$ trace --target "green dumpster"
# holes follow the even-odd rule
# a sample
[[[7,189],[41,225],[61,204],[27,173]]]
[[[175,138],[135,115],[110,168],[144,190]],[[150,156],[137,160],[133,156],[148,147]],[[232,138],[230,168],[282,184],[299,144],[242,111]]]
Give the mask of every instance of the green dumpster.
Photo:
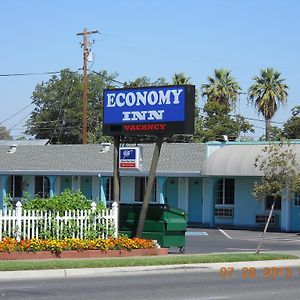
[[[179,247],[180,251],[183,252],[185,245],[185,234],[187,226],[187,217],[185,211],[170,206],[165,204],[149,204],[142,235],[142,238],[156,240],[161,247]],[[119,233],[131,237],[135,236],[142,204],[125,204],[120,204],[119,217]]]

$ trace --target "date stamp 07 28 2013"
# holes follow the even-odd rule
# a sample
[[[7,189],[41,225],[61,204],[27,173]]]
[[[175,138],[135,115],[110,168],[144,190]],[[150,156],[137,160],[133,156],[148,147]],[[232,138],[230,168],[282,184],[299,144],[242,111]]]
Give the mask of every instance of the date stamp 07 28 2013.
[[[234,274],[241,277],[243,279],[254,279],[259,278],[267,280],[286,279],[286,280],[291,279],[294,275],[300,276],[300,268],[284,267],[266,267],[262,269],[257,269],[254,267],[244,267],[240,269],[236,269],[233,267],[221,267],[218,272],[220,279],[231,279]]]

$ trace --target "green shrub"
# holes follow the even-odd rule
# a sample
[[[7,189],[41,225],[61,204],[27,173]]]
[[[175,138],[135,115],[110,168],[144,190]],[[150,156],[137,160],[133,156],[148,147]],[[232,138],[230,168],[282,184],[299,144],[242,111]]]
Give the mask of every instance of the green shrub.
[[[51,198],[41,198],[37,197],[33,199],[26,201],[23,205],[23,209],[30,210],[55,211],[62,212],[68,210],[87,210],[91,208],[92,201],[88,199],[79,191],[73,192],[67,189],[59,195],[55,195]]]

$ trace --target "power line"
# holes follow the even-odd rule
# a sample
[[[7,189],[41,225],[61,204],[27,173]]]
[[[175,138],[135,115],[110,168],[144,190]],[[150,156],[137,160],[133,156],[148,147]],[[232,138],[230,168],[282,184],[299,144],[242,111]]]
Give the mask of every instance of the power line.
[[[246,117],[242,115],[238,114],[229,114],[229,116],[234,117],[238,117],[238,116],[242,117],[247,120],[254,121],[265,122],[265,120],[261,119]],[[270,121],[270,123],[278,124],[281,125],[285,124],[285,122],[279,121]],[[197,107],[201,110],[204,111],[206,110],[202,107]],[[204,114],[201,116],[205,116]]]
[[[41,75],[52,75],[62,73],[59,71],[51,71],[47,72],[38,72],[22,73],[16,73],[4,74],[0,74],[0,77],[9,77],[20,76],[24,76]]]
[[[0,124],[2,124],[7,121],[11,119],[20,113],[33,104],[34,104],[35,101],[32,101],[32,102],[21,109],[9,117],[4,120],[0,122]]]
[[[124,86],[125,84],[126,83],[110,78],[109,76],[105,76],[105,75],[95,71],[88,69],[87,69],[88,71],[96,74],[104,78],[116,83],[121,85]]]

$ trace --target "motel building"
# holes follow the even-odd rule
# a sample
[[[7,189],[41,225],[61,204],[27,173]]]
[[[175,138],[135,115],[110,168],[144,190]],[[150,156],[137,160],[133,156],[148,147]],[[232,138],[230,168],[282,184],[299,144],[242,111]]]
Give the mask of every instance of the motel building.
[[[240,228],[258,228],[264,225],[271,206],[271,199],[259,202],[252,196],[254,182],[260,180],[262,174],[254,166],[255,158],[261,153],[264,143],[220,142],[210,142],[205,144],[199,143],[163,143],[151,199],[152,203],[166,204],[185,210],[188,214],[188,220],[190,224],[213,227],[224,225]],[[88,198],[97,202],[104,202],[107,206],[111,205],[113,198],[113,186],[112,182],[113,170],[113,146],[109,144],[69,145],[49,145],[46,140],[34,140],[30,141],[0,141],[0,207],[5,208],[4,197],[9,194],[16,202],[28,193],[32,196],[37,195],[45,197],[51,197],[68,189],[75,191],[79,190]],[[140,152],[138,169],[120,169],[120,202],[125,203],[140,203],[144,193],[155,144],[142,144],[138,146]],[[293,199],[283,199],[276,205],[270,225],[274,230],[292,232],[300,232],[300,195],[296,195]],[[300,160],[300,143],[294,141],[293,146],[298,160]]]

